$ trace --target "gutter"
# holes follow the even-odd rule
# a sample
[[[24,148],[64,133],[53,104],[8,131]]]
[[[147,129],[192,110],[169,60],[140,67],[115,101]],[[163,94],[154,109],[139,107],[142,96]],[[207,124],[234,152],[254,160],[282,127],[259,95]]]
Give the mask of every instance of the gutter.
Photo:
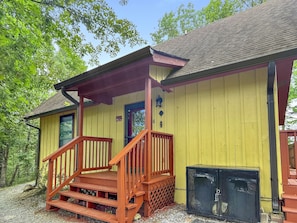
[[[184,75],[173,77],[167,77],[167,79],[161,81],[161,85],[167,86],[169,87],[178,85],[185,82],[189,82],[212,76],[219,74],[236,71],[237,70],[242,69],[253,66],[257,66],[262,64],[266,64],[270,61],[275,60],[282,58],[296,58],[297,50],[297,49],[291,49],[289,50],[275,53],[270,55],[266,55],[255,58],[247,59],[242,61],[238,61],[230,64],[221,65],[221,66],[195,72],[188,75]],[[172,76],[175,71],[170,75]]]
[[[96,76],[99,76],[104,74],[105,72],[113,70],[142,59],[147,57],[152,56],[151,48],[150,46],[146,46],[146,47],[131,53],[127,55],[110,62],[93,69],[85,72],[77,76],[75,76],[64,81],[56,84],[54,86],[56,90],[59,90],[63,88],[63,87],[67,87],[68,88],[84,81],[86,81],[90,80]]]
[[[35,160],[36,171],[35,180],[35,185],[32,187],[36,187],[38,184],[39,172],[40,164],[39,166],[40,156],[40,150],[41,134],[41,130],[40,128],[29,123],[28,124],[28,120],[25,121],[27,126],[31,127],[38,130],[38,140],[37,144],[36,151],[37,156]]]
[[[274,85],[276,69],[276,65],[274,61],[270,61],[268,65],[268,72],[267,91],[267,95],[268,117],[269,138],[270,154],[270,168],[271,180],[272,202],[272,208],[273,212],[279,212],[279,208],[278,187],[278,177],[277,172],[278,174],[277,163],[277,159],[276,138],[276,131],[275,118],[274,89]]]
[[[65,97],[71,101],[72,102],[73,102],[76,108],[77,112],[77,119],[76,117],[77,125],[76,133],[78,136],[79,124],[79,119],[78,121],[79,113],[79,102],[76,100],[70,95],[66,92],[64,87],[62,87],[61,90],[62,93],[64,97]]]

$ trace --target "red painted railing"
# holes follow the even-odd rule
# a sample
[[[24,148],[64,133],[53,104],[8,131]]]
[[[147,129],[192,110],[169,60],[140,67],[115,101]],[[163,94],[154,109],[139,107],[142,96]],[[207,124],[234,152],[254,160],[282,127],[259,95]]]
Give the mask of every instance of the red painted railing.
[[[142,182],[147,181],[156,176],[165,174],[168,175],[173,175],[173,135],[154,131],[143,130],[122,149],[120,153],[111,160],[111,147],[112,139],[108,138],[86,137],[88,136],[77,137],[43,160],[43,162],[48,161],[48,177],[47,200],[51,200],[56,193],[73,180],[78,175],[85,171],[91,171],[103,169],[111,169],[112,166],[117,166],[117,194],[118,204],[117,215],[118,219],[125,219],[125,207],[136,194],[138,190],[142,190]]]
[[[295,158],[295,154],[297,154],[297,130],[283,130],[285,131],[280,131],[280,145],[281,153],[282,173],[283,183],[284,185],[288,185],[288,180],[291,179],[297,179],[296,176],[297,159]]]
[[[103,138],[83,136],[81,137],[77,137],[68,143],[63,146],[55,152],[42,160],[44,162],[48,161],[48,172],[47,195],[47,200],[50,200],[56,193],[73,180],[73,179],[84,171],[88,171],[104,169],[108,169],[112,168],[108,164],[111,159],[111,147],[112,139],[108,138]]]
[[[163,174],[168,174],[173,175],[173,136],[169,134],[154,132],[150,132],[147,130],[143,130],[128,144],[124,148],[123,150],[108,163],[112,166],[116,165],[118,170],[117,175],[117,187],[118,195],[117,193],[118,204],[117,215],[118,219],[125,219],[125,206],[135,194],[139,190],[141,190],[142,182],[151,178],[151,177]]]
[[[172,177],[173,173],[173,135],[169,134],[152,131],[152,176],[154,176],[169,173]]]

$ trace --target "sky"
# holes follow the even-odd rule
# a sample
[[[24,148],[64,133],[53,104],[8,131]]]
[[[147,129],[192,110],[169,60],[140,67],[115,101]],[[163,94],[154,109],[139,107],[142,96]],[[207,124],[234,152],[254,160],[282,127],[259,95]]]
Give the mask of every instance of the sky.
[[[100,56],[100,63],[101,65],[126,55],[137,50],[149,45],[154,45],[151,39],[150,34],[156,31],[158,27],[158,21],[167,13],[171,11],[176,12],[179,6],[182,4],[186,5],[190,2],[194,4],[196,10],[199,10],[204,7],[208,4],[210,0],[194,0],[190,1],[184,0],[128,0],[128,4],[124,6],[120,5],[118,0],[106,0],[108,4],[112,7],[119,18],[125,18],[135,24],[138,31],[141,37],[147,41],[147,45],[137,46],[133,48],[127,47],[122,47],[120,53],[115,57],[109,57],[108,55],[104,55]]]

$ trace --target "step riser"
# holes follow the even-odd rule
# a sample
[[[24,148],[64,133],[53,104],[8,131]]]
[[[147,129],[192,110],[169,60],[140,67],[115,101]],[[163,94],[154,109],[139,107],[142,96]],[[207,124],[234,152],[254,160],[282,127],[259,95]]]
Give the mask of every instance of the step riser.
[[[99,179],[90,178],[82,177],[78,177],[74,180],[77,182],[92,184],[104,186],[111,187],[117,187],[117,181],[113,180]]]
[[[80,215],[86,216],[95,219],[103,221],[112,223],[116,223],[117,221],[115,215],[110,214],[96,210],[85,207],[80,206],[75,204],[71,204],[67,202],[63,201],[54,201],[50,202],[47,202],[47,205],[51,206],[52,208],[54,207],[69,211],[75,214]]]
[[[283,189],[286,194],[297,194],[297,187],[295,186],[289,185],[285,185],[284,184]]]
[[[118,211],[118,203],[115,196],[117,196],[117,188],[100,184],[100,185],[93,183],[98,181],[98,179],[92,178],[81,177],[80,180],[83,179],[83,182],[79,182],[77,181],[70,183],[69,191],[60,191],[60,200],[49,203],[54,207],[58,207],[72,212],[78,214],[91,217],[99,220],[103,220],[106,222],[112,222],[100,217],[101,215],[106,216],[104,213],[107,213],[111,215],[116,219],[121,217],[121,211]],[[141,207],[143,203],[145,192],[143,191],[138,191],[135,195],[134,199],[134,203],[130,203],[125,205],[125,218],[127,223],[132,223],[133,219],[135,215]],[[81,189],[86,190],[87,193],[81,193]],[[90,211],[90,214],[80,214],[83,212],[87,212]],[[115,180],[104,180],[110,182]],[[82,205],[78,208],[77,205]],[[65,203],[58,203],[63,202]]]
[[[295,223],[295,222],[284,220],[283,223]]]
[[[297,214],[295,213],[285,213],[285,217],[286,221],[293,222],[297,222]]]
[[[286,207],[297,208],[297,200],[291,199],[284,199],[285,203],[284,201]]]
[[[119,199],[118,195],[117,180],[117,173],[112,171],[103,172],[87,174],[76,177],[74,181],[69,183],[69,190],[63,191],[59,191],[60,199],[58,200],[47,200],[46,205],[47,210],[52,209],[60,209],[69,211],[80,216],[84,216],[110,223],[120,223],[118,222],[132,223],[135,215],[140,209],[143,206],[144,213],[150,213],[145,209],[149,209],[152,211],[148,201],[144,200],[150,192],[149,188],[153,188],[157,184],[164,182],[169,185],[174,187],[174,183],[170,182],[176,177],[162,176],[156,177],[152,182],[148,182],[145,187],[141,182],[139,188],[136,181],[138,180],[133,178],[133,198],[129,201],[124,198]],[[126,195],[131,191],[126,190]],[[130,184],[127,188],[131,188]],[[142,205],[146,202],[147,205]]]

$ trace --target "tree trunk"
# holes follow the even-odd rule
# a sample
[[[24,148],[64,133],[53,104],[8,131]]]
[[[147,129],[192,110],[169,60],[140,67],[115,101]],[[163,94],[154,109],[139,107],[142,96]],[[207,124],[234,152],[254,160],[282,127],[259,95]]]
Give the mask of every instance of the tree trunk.
[[[0,187],[5,187],[6,185],[7,166],[8,162],[8,157],[9,151],[8,147],[5,146],[0,149],[0,164],[1,168],[0,169],[1,169],[0,176]]]
[[[10,187],[13,183],[15,179],[19,169],[19,165],[16,165],[13,175],[9,183],[9,185]]]

